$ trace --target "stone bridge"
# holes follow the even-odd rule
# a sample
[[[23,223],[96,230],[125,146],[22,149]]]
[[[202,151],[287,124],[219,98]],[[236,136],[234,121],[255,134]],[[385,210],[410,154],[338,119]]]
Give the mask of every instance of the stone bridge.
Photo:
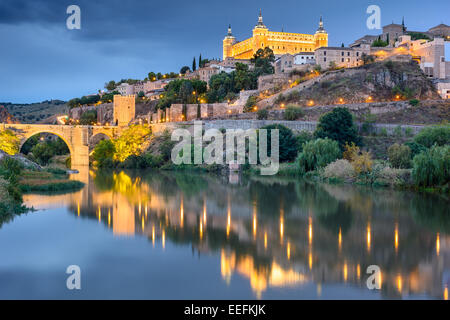
[[[20,140],[20,148],[22,148],[23,144],[31,137],[37,134],[44,133],[48,133],[53,134],[61,138],[67,145],[69,149],[71,157],[71,163],[73,168],[80,166],[89,166],[89,144],[94,141],[93,138],[99,135],[103,135],[110,139],[117,137],[124,127],[116,126],[87,126],[55,125],[27,124],[0,124],[0,131],[7,129],[11,130],[16,133]]]

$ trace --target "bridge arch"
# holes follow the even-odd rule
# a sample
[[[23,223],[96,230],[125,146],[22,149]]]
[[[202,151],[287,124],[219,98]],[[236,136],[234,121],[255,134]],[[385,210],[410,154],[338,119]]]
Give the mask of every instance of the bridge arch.
[[[48,130],[42,129],[44,130],[40,130],[28,132],[23,135],[20,140],[19,150],[22,150],[23,145],[32,137],[43,133],[47,134],[51,134],[56,136],[62,139],[69,149],[70,157],[72,160],[74,153],[74,148],[73,146],[65,136],[59,132],[55,130]]]

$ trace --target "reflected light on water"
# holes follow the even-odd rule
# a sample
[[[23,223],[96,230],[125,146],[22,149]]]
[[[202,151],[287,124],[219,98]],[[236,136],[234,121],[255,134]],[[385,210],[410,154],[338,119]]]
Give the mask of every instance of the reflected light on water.
[[[342,248],[342,231],[340,226],[339,230],[338,239],[338,246],[340,252]]]
[[[440,235],[441,234],[437,233],[436,240],[436,253],[438,257],[440,253]]]
[[[396,253],[398,252],[399,239],[398,228],[398,224],[396,223],[395,227],[394,238],[394,242]]]
[[[371,248],[371,229],[370,222],[367,227],[367,251],[370,252]]]

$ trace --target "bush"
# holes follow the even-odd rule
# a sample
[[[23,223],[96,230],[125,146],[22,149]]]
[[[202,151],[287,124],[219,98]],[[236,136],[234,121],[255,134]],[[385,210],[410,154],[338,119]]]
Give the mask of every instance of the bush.
[[[386,128],[381,128],[379,132],[379,135],[385,137],[388,135],[387,130]]]
[[[411,150],[408,146],[395,143],[388,148],[388,155],[389,161],[393,168],[406,169],[411,167]]]
[[[279,129],[279,158],[280,162],[288,162],[293,161],[297,157],[298,151],[297,139],[293,134],[292,130],[282,125],[274,124],[275,125],[270,125],[262,127],[261,129],[266,129],[267,131],[268,152],[270,157],[271,139],[271,129]]]
[[[361,149],[352,142],[350,145],[347,142],[343,153],[343,159],[347,160],[350,162],[354,161],[359,154]]]
[[[255,106],[258,101],[258,98],[255,96],[250,96],[247,101],[244,107],[244,112],[251,112],[253,111]]]
[[[304,114],[303,110],[299,107],[295,105],[288,105],[284,113],[284,119],[290,121],[292,121],[296,120],[304,115]]]
[[[257,119],[259,120],[263,120],[267,119],[268,115],[268,111],[265,109],[260,109],[262,110],[258,110],[257,115]]]
[[[358,146],[361,142],[361,138],[358,136],[356,127],[354,126],[353,119],[351,114],[347,108],[337,107],[332,111],[321,116],[316,130],[314,134],[316,138],[328,138],[336,141],[339,143],[339,147],[343,150],[346,143],[354,142]]]
[[[450,144],[450,125],[442,125],[440,126],[435,126],[427,127],[420,131],[414,138],[414,142],[415,142],[428,148],[431,148],[435,143],[439,146],[444,146],[442,145]]]
[[[366,173],[368,173],[372,171],[372,166],[373,162],[371,158],[371,154],[369,152],[363,151],[363,152],[355,157],[352,163],[352,165],[354,169],[357,174]]]
[[[19,152],[19,149],[20,141],[16,134],[12,131],[8,129],[0,131],[0,150],[2,150],[7,153],[11,155],[13,155]]]
[[[342,179],[345,180],[353,178],[355,175],[355,171],[351,163],[347,160],[343,159],[339,159],[327,165],[324,170],[323,176],[329,179],[330,178]]]
[[[313,135],[310,132],[306,131],[301,131],[296,137],[297,142],[298,150],[299,153],[303,151],[303,145],[307,142],[312,140],[313,139]]]
[[[413,166],[412,175],[414,182],[417,186],[429,187],[434,186],[440,186],[450,182],[450,145],[445,146],[435,146],[415,156],[413,160]]]
[[[417,143],[413,141],[409,142],[406,142],[405,145],[409,147],[411,151],[411,158],[414,158],[414,156],[422,152],[427,150],[427,148],[422,145]]]
[[[402,135],[402,127],[400,126],[396,126],[393,131],[393,132],[396,137],[401,137]]]
[[[112,141],[110,140],[102,140],[95,146],[93,154],[93,158],[96,162],[97,160],[97,165],[100,167],[106,167],[111,165],[112,161],[108,161],[113,159],[113,157],[115,152],[116,152],[115,147]]]
[[[410,105],[413,106],[418,106],[420,103],[421,102],[417,99],[411,99],[409,102]]]
[[[331,140],[327,138],[323,139],[320,138],[315,140],[307,142],[308,143],[304,144],[302,153],[299,155],[298,160],[299,169],[301,173],[305,173],[311,171],[324,167],[330,163],[338,159],[341,153],[338,142]]]

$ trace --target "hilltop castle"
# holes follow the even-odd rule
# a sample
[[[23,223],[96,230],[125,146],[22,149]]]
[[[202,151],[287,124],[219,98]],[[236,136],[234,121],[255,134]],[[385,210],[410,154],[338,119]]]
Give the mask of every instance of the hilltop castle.
[[[320,17],[319,27],[314,35],[271,31],[264,25],[261,10],[260,12],[257,25],[254,27],[252,37],[241,42],[237,42],[231,31],[231,25],[229,26],[227,35],[223,41],[223,59],[229,58],[242,59],[251,59],[258,49],[264,49],[266,46],[272,49],[275,55],[292,54],[303,52],[313,52],[318,48],[328,46],[328,35],[324,28],[322,17]]]

